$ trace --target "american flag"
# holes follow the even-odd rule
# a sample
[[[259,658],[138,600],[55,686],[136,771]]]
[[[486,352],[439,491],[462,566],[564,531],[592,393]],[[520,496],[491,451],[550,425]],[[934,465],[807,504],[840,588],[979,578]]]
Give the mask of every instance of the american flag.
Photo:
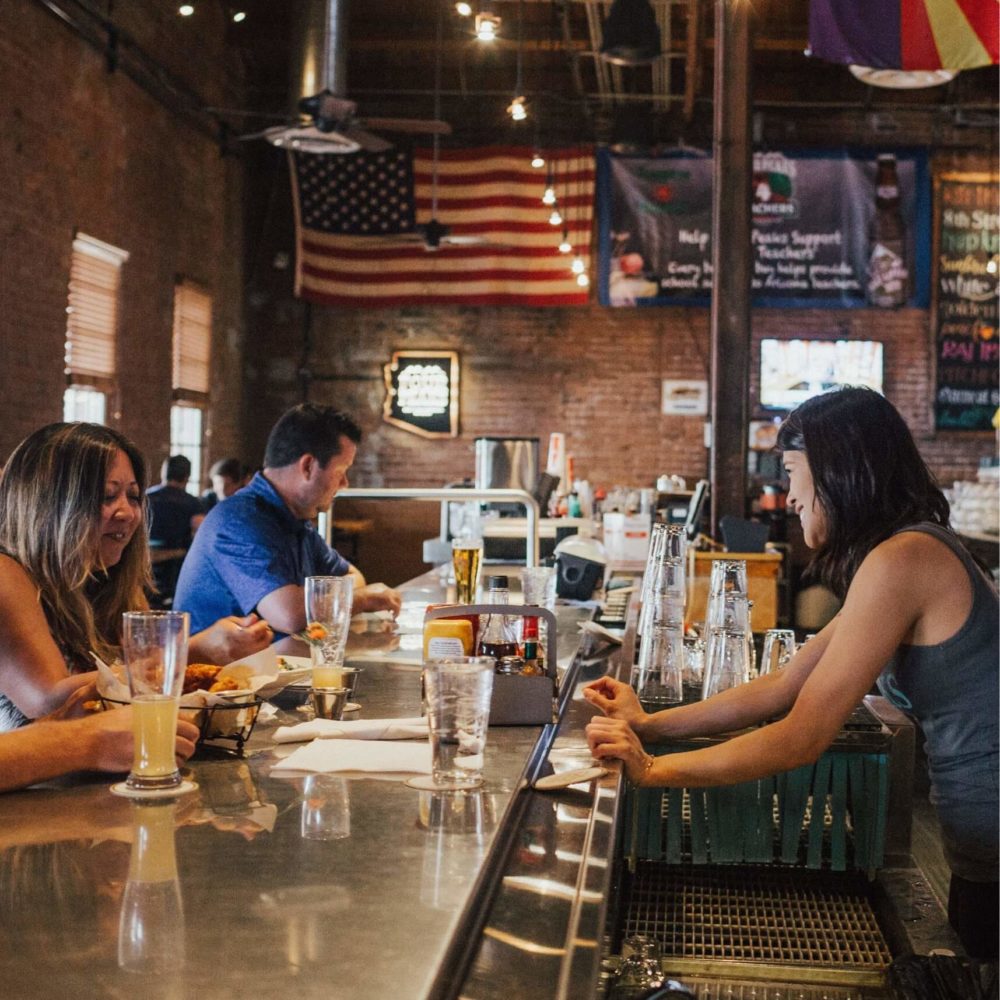
[[[532,150],[523,148],[476,148],[438,152],[436,218],[453,237],[476,238],[476,243],[455,245],[444,239],[437,250],[425,249],[419,228],[432,218],[434,159],[432,149],[339,155],[289,153],[296,215],[297,249],[296,294],[309,301],[332,305],[383,307],[417,304],[512,305],[546,306],[585,304],[590,296],[570,268],[573,257],[581,257],[589,274],[594,182],[594,151],[584,148],[545,150],[546,167],[531,168]],[[553,207],[540,201],[551,176],[563,225],[550,224]],[[573,251],[566,255],[558,250],[564,228]]]

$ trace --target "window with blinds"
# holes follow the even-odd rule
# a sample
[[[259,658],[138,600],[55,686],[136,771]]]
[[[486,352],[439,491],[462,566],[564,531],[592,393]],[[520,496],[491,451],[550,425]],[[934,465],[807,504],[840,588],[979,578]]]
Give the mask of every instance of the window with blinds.
[[[205,292],[190,282],[182,281],[175,285],[174,308],[172,382],[175,398],[207,401],[210,382],[210,359],[212,298]]]
[[[116,343],[121,266],[129,259],[127,252],[79,232],[73,240],[67,312],[67,330],[65,350],[65,371],[69,385],[89,385],[105,391],[113,390],[116,371]]]

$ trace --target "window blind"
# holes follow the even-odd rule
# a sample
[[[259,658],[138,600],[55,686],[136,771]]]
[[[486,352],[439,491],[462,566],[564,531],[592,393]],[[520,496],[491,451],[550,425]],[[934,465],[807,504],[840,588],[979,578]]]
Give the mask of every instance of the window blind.
[[[118,298],[122,264],[129,258],[126,252],[83,234],[78,234],[73,243],[70,273],[65,354],[65,372],[72,377],[79,376],[105,380],[112,379],[116,373],[116,337],[118,317]]]
[[[174,390],[208,394],[209,390],[212,300],[210,296],[192,283],[184,281],[175,286],[174,311],[172,383]]]

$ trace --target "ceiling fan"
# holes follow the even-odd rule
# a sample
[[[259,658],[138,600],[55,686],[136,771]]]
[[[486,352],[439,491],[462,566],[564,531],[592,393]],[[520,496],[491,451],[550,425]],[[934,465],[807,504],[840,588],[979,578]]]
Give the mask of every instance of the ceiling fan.
[[[359,151],[384,152],[395,144],[368,129],[399,133],[446,135],[451,133],[451,125],[441,120],[437,106],[434,120],[358,117],[356,103],[341,96],[346,90],[347,40],[346,36],[347,0],[298,0],[293,10],[293,77],[297,82],[292,95],[295,113],[269,128],[239,136],[242,141],[264,139],[276,146],[316,154],[347,154]]]
[[[427,222],[416,224],[414,232],[400,235],[393,240],[404,243],[421,243],[426,251],[437,251],[442,245],[465,246],[487,246],[491,244],[482,237],[470,235],[452,235],[449,226],[440,222],[437,217],[438,207],[438,177],[440,145],[439,136],[447,133],[433,132],[433,141],[431,184],[431,213]],[[440,119],[441,63],[443,20],[442,11],[440,7],[438,13],[435,58],[434,93],[434,120]]]
[[[321,92],[300,99],[297,106],[302,117],[299,121],[276,125],[263,130],[239,136],[240,141],[264,139],[276,146],[304,152],[323,154],[331,153],[344,154],[360,151],[381,152],[393,147],[394,143],[371,132],[368,128],[398,133],[430,134],[436,136],[451,134],[451,125],[439,119],[429,120],[401,118],[358,118],[356,102],[337,96],[326,87]]]

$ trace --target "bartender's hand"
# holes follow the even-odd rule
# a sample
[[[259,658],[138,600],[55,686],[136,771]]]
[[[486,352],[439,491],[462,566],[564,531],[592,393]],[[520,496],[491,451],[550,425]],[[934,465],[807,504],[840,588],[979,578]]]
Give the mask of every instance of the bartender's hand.
[[[639,739],[631,727],[624,721],[605,717],[597,716],[587,725],[585,732],[591,753],[595,759],[617,758],[622,761],[629,779],[637,785],[652,784],[649,780],[650,770],[654,760],[644,749]]]
[[[257,652],[273,643],[274,635],[270,625],[256,614],[244,616],[230,616],[220,619],[208,628],[191,637],[189,645],[189,661],[214,663],[224,665]]]
[[[389,610],[395,618],[399,613],[402,603],[400,593],[382,583],[372,583],[355,589],[353,598],[352,613],[356,614],[375,611]]]
[[[583,697],[610,718],[622,721],[641,733],[644,726],[650,719],[649,714],[644,711],[633,689],[629,686],[606,675],[583,688]]]

